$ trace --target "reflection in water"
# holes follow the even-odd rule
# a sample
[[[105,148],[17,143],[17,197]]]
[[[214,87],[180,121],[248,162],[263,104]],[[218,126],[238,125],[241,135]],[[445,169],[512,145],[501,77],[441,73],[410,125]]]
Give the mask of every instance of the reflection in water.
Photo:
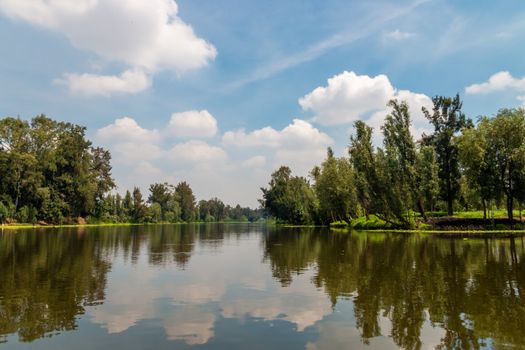
[[[212,348],[267,348],[272,344],[289,348],[325,349],[346,347],[359,348],[448,349],[525,348],[525,303],[522,295],[525,281],[524,251],[523,238],[452,240],[420,234],[341,234],[311,229],[278,229],[253,225],[167,225],[158,226],[21,231],[0,234],[0,340],[16,348],[52,349],[57,348],[111,348],[123,343],[130,349],[145,347],[137,339],[155,344],[155,348],[181,348],[197,346]],[[46,342],[34,341],[58,333]]]

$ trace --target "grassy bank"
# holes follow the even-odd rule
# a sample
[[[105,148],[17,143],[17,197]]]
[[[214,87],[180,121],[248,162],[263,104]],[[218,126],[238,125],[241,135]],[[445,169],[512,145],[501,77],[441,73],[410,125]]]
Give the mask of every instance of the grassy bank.
[[[109,227],[132,226],[146,226],[169,225],[184,225],[207,224],[252,224],[265,223],[263,222],[233,221],[213,222],[196,221],[192,222],[169,222],[147,223],[134,223],[130,222],[116,223],[97,223],[75,224],[50,224],[44,225],[25,223],[8,224],[4,224],[0,225],[0,230],[34,229],[57,228],[71,228],[94,227]]]

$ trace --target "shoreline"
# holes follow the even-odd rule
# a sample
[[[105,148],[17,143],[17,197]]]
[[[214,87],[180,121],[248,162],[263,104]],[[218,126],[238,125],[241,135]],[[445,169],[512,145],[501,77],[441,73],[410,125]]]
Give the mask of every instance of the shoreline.
[[[168,222],[150,223],[107,223],[85,224],[51,224],[47,225],[29,224],[0,225],[0,230],[34,229],[59,228],[73,228],[96,227],[115,227],[138,226],[151,226],[174,225],[186,225],[209,224],[267,224],[265,223],[236,221],[228,222],[201,222],[197,221],[195,222],[178,222],[172,223]]]

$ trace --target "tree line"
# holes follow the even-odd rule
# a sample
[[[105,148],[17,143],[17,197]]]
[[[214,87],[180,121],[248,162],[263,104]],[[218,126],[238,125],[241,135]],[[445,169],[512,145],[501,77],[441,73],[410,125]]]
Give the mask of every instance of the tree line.
[[[0,223],[12,222],[33,223],[76,223],[85,221],[100,222],[148,222],[211,221],[256,221],[262,217],[262,210],[254,210],[237,206],[233,207],[226,205],[219,199],[203,200],[197,203],[190,185],[183,181],[175,186],[167,184],[151,184],[148,198],[144,198],[138,187],[126,192],[124,196],[114,192],[116,187],[111,171],[111,155],[108,150],[93,146],[86,136],[86,128],[75,124],[53,120],[41,114],[29,121],[11,117],[0,119]]]
[[[289,167],[283,166],[274,172],[267,188],[262,188],[263,197],[260,201],[266,211],[280,221],[296,224],[326,224],[338,221],[350,221],[361,216],[375,215],[386,222],[398,226],[409,227],[414,225],[416,215],[424,220],[438,212],[444,212],[449,216],[454,215],[454,211],[483,210],[485,220],[492,208],[506,208],[508,219],[512,222],[515,208],[520,210],[525,200],[525,112],[524,108],[502,109],[493,117],[479,116],[476,126],[462,111],[462,102],[460,96],[451,97],[437,96],[432,99],[433,107],[430,111],[423,107],[422,111],[434,130],[431,134],[424,134],[417,142],[410,131],[411,119],[408,103],[392,99],[388,104],[391,110],[380,129],[383,135],[383,147],[374,147],[372,137],[373,129],[361,120],[354,123],[355,132],[350,138],[347,156],[336,158],[330,147],[322,164],[313,168],[308,178],[293,175]]]

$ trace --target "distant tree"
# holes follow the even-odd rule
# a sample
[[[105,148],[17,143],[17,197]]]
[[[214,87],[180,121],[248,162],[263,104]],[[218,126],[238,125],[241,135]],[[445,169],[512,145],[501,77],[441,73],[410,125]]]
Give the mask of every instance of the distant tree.
[[[498,195],[496,185],[496,179],[498,174],[496,173],[495,160],[488,148],[488,133],[491,128],[491,123],[490,119],[484,117],[479,120],[476,128],[464,129],[462,133],[458,138],[459,157],[461,166],[467,182],[470,188],[475,189],[481,199],[485,220],[487,217],[487,210],[488,204],[491,199],[497,199]]]
[[[160,204],[156,202],[153,202],[147,209],[147,213],[148,221],[156,223],[160,222],[163,218],[162,217],[162,209]]]
[[[355,176],[355,183],[358,201],[366,216],[374,212],[374,199],[376,198],[377,180],[374,155],[374,150],[372,144],[372,133],[373,129],[360,120],[354,123],[355,135],[351,135],[349,150],[350,160]]]
[[[260,201],[262,206],[269,214],[282,221],[294,224],[307,224],[315,222],[317,209],[317,200],[314,192],[307,180],[302,177],[291,176],[291,172],[290,168],[283,166],[273,173],[268,188],[261,188],[264,197]]]
[[[165,214],[169,209],[169,203],[173,196],[173,191],[172,186],[167,183],[156,183],[151,185],[150,185],[149,189],[150,193],[148,199],[148,203],[152,204],[155,203],[159,203],[161,210],[161,216],[163,221]]]
[[[495,118],[491,120],[489,130],[487,134],[487,157],[493,164],[496,176],[496,189],[502,192],[506,197],[506,206],[508,218],[513,220],[514,199],[522,200],[521,196],[525,191],[525,110],[521,108],[515,109],[504,109],[500,110]]]
[[[432,112],[428,111],[424,106],[422,109],[424,114],[434,127],[434,134],[425,137],[424,142],[428,145],[434,146],[437,156],[439,166],[440,190],[441,197],[447,204],[447,209],[448,215],[453,215],[453,204],[459,192],[459,182],[461,175],[459,170],[458,149],[455,140],[456,134],[463,128],[472,126],[472,122],[466,118],[461,110],[462,104],[459,94],[452,98],[441,96],[437,96],[432,99],[433,103],[433,108]]]
[[[319,203],[319,218],[321,222],[328,223],[338,221],[344,221],[349,222],[357,216],[357,198],[354,180],[354,173],[348,160],[344,158],[335,159],[332,149],[328,147],[327,157],[320,167],[317,167],[312,170],[311,174],[315,182],[313,187]]]
[[[127,190],[124,197],[122,204],[122,216],[121,220],[123,221],[130,220],[132,216],[133,204],[133,200],[131,194],[129,190]]]
[[[101,209],[100,206],[106,193],[115,187],[115,183],[111,173],[112,168],[111,163],[111,156],[110,152],[100,147],[90,148],[93,159],[91,172],[95,183],[95,190],[94,194],[96,207],[95,211],[100,214]]]
[[[434,211],[439,195],[439,166],[437,162],[437,157],[434,148],[431,146],[421,146],[417,155],[416,168],[417,183],[419,184],[419,192],[422,197],[425,206],[427,210]]]
[[[410,131],[411,121],[408,106],[406,102],[398,102],[396,99],[389,101],[388,106],[392,109],[391,113],[386,116],[385,123],[381,128],[384,135],[384,142],[386,161],[386,171],[388,176],[384,179],[389,182],[385,189],[390,210],[398,219],[406,224],[408,224],[405,214],[410,210],[416,206],[423,216],[425,216],[424,208],[422,202],[417,181],[416,170],[416,163],[417,159],[415,143]]]
[[[147,208],[144,203],[141,191],[138,187],[134,187],[132,198],[133,203],[132,205],[131,214],[133,221],[137,222],[141,222],[143,221],[145,217],[147,212]]]
[[[180,208],[181,214],[180,216],[182,220],[187,222],[193,220],[195,217],[196,208],[195,197],[191,188],[189,184],[184,181],[178,184],[175,188],[175,197],[178,203]]]

